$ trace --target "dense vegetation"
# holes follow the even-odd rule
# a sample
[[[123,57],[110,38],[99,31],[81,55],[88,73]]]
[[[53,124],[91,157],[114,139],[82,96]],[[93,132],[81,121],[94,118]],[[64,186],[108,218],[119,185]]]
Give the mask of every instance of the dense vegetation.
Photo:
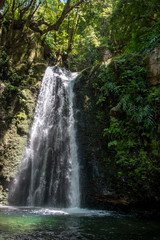
[[[33,84],[38,80],[39,69],[43,72],[42,63],[43,59],[48,63],[64,66],[70,70],[84,72],[89,79],[92,74],[92,82],[90,86],[95,93],[100,111],[95,116],[103,127],[102,135],[107,143],[107,160],[102,162],[106,167],[110,166],[112,170],[109,176],[109,187],[123,197],[140,201],[160,201],[159,179],[160,169],[159,153],[160,145],[160,98],[159,94],[160,88],[159,73],[157,73],[157,79],[154,83],[149,75],[149,63],[151,54],[155,51],[157,64],[159,70],[160,20],[160,2],[156,0],[77,0],[48,0],[44,1],[30,0],[3,0],[0,4],[0,40],[1,44],[0,63],[0,95],[3,90],[3,101],[8,102],[13,93],[19,88],[23,88]],[[109,108],[109,121],[103,112],[104,107]],[[31,48],[36,48],[37,53],[32,54]],[[40,68],[35,65],[40,61]],[[38,50],[44,48],[44,51]]]
[[[108,67],[102,67],[98,76],[98,80],[103,84],[99,88],[99,97],[98,104],[108,104],[110,111],[110,121],[104,130],[104,137],[107,137],[108,145],[108,160],[113,168],[117,171],[113,173],[115,177],[111,176],[112,187],[117,187],[118,192],[125,195],[127,193],[130,197],[138,200],[159,199],[159,195],[160,193],[158,189],[159,182],[157,181],[160,170],[159,155],[159,149],[160,145],[158,132],[160,111],[159,105],[160,101],[159,93],[159,86],[148,86],[147,83],[146,67],[142,56],[138,54],[127,54],[120,57],[113,59]]]

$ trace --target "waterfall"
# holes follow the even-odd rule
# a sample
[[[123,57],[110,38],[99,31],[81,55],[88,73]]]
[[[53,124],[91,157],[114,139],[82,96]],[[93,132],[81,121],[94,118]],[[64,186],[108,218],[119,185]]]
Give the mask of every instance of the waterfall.
[[[64,207],[79,207],[80,202],[79,183],[79,166],[77,154],[76,136],[73,103],[74,97],[73,88],[77,73],[71,73],[59,67],[48,67],[46,70],[39,95],[35,112],[35,115],[29,138],[29,142],[25,150],[23,160],[16,178],[9,194],[9,201],[12,205],[29,206],[41,206]]]

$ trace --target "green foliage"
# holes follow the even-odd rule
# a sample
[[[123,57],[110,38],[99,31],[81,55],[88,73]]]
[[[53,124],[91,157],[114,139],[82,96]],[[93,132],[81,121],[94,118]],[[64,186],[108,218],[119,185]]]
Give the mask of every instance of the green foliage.
[[[7,84],[5,85],[9,88],[14,88],[13,84],[14,85],[18,85],[18,84],[21,80],[21,76],[20,76],[14,71],[10,69],[9,62],[9,57],[5,48],[4,47],[0,47],[0,79],[2,82],[6,82]]]
[[[158,120],[160,115],[160,110],[159,105],[160,101],[159,92],[159,87],[148,88],[146,77],[146,70],[143,57],[138,54],[129,54],[119,57],[113,58],[110,64],[103,65],[100,69],[97,82],[94,86],[99,93],[99,99],[97,104],[105,105],[109,105],[110,113],[110,120],[104,129],[104,136],[108,142],[108,160],[114,169],[114,176],[110,176],[111,187],[116,188],[116,191],[122,194],[142,200],[143,196],[141,196],[140,187],[141,185],[145,197],[158,199],[159,193],[157,190],[156,192],[151,188],[157,184],[154,182],[160,171],[160,164],[158,156],[159,152],[160,142],[155,140],[155,132],[159,124]]]
[[[99,99],[98,103],[105,101],[106,97],[110,97],[110,104],[115,107],[117,111],[123,112],[125,114],[129,117],[137,124],[143,123],[146,128],[154,125],[153,116],[154,110],[151,105],[147,104],[147,90],[148,92],[146,81],[146,69],[144,65],[143,60],[140,55],[128,54],[130,55],[124,55],[121,57],[114,59],[108,68],[103,68],[99,76],[101,80],[102,80],[104,84],[101,88],[101,95]]]
[[[25,112],[24,111],[22,112],[18,112],[16,118],[16,126],[19,126],[20,125],[22,121],[27,120],[27,116]]]
[[[79,18],[77,30],[77,34],[75,38],[74,47],[69,59],[69,68],[72,70],[76,70],[80,71],[86,68],[86,67],[90,67],[94,66],[98,63],[102,62],[104,51],[108,48],[110,48],[110,43],[108,39],[109,33],[109,16],[111,15],[112,9],[111,0],[105,0],[101,1],[89,1],[88,4],[83,7],[82,8],[81,14]]]
[[[1,81],[5,79],[3,78],[7,78],[6,73],[6,71],[8,67],[8,56],[4,48],[5,47],[0,47],[0,79]]]
[[[3,92],[2,97],[4,101],[4,105],[5,103],[7,108],[8,103],[12,97],[17,91],[18,90],[18,86],[20,85],[22,77],[18,75],[15,71],[11,70],[9,64],[9,57],[7,53],[6,54],[6,49],[3,47],[1,47],[0,50],[0,83],[3,83],[5,87],[4,88]]]
[[[157,0],[147,0],[149,1],[141,0],[118,0],[114,6],[113,13],[111,17],[111,40],[114,44],[115,49],[116,51],[137,52],[141,51],[141,52],[145,53],[150,50],[154,49],[159,44],[160,34],[159,28],[160,30],[160,15],[158,10],[160,7],[160,2]]]

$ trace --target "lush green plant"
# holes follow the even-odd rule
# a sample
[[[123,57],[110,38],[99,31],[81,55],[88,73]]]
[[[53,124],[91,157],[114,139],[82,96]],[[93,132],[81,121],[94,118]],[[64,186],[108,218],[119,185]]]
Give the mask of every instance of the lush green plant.
[[[109,67],[103,69],[99,76],[103,83],[104,83],[100,90],[101,94],[100,99],[99,97],[99,102],[105,101],[109,96],[110,100],[110,104],[115,107],[116,110],[122,112],[132,119],[136,124],[143,123],[146,128],[154,125],[153,114],[154,114],[154,110],[151,105],[147,103],[147,94],[148,90],[146,80],[146,69],[143,60],[140,55],[128,54],[130,55],[124,55],[120,57],[113,60]]]
[[[11,90],[15,90],[20,83],[22,78],[22,77],[18,75],[15,71],[11,70],[9,64],[9,57],[7,53],[5,48],[3,47],[1,47],[0,50],[0,78],[1,82],[5,83],[6,88],[5,89],[5,90],[9,89]]]
[[[153,49],[159,44],[160,34],[159,28],[160,24],[160,15],[158,10],[160,6],[160,2],[157,0],[147,0],[149,1],[141,0],[120,0],[115,2],[113,12],[111,19],[111,40],[113,43],[116,51],[137,52],[141,51],[145,53],[148,51]]]
[[[139,192],[140,186],[143,187],[144,196],[150,198],[154,198],[158,197],[158,190],[156,194],[152,189],[156,177],[160,171],[160,164],[158,160],[158,153],[159,143],[158,141],[155,147],[155,131],[158,126],[158,117],[160,113],[159,104],[160,100],[157,87],[148,88],[146,77],[146,68],[142,56],[135,54],[130,54],[112,59],[111,63],[101,67],[98,78],[94,86],[99,94],[99,99],[97,104],[109,105],[110,113],[110,122],[104,129],[104,135],[108,142],[108,160],[114,169],[114,176],[110,176],[110,183],[118,192],[138,199],[142,199],[141,192]],[[135,193],[138,196],[134,196]]]

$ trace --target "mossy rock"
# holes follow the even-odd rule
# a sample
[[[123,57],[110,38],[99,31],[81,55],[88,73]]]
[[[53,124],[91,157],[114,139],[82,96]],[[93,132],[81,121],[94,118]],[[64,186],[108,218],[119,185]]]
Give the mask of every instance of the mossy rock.
[[[18,65],[17,65],[15,69],[18,74],[24,74],[28,69],[28,65],[26,63],[22,63]]]
[[[43,71],[47,68],[47,64],[43,62],[44,63],[40,62],[36,62],[33,66],[33,69],[38,70],[42,70]]]
[[[30,90],[28,89],[23,89],[20,93],[23,99],[27,100],[31,98],[31,94],[32,94]]]
[[[17,125],[17,131],[20,135],[27,134],[28,134],[29,131],[29,127],[28,122],[29,121],[25,120],[21,122]]]

